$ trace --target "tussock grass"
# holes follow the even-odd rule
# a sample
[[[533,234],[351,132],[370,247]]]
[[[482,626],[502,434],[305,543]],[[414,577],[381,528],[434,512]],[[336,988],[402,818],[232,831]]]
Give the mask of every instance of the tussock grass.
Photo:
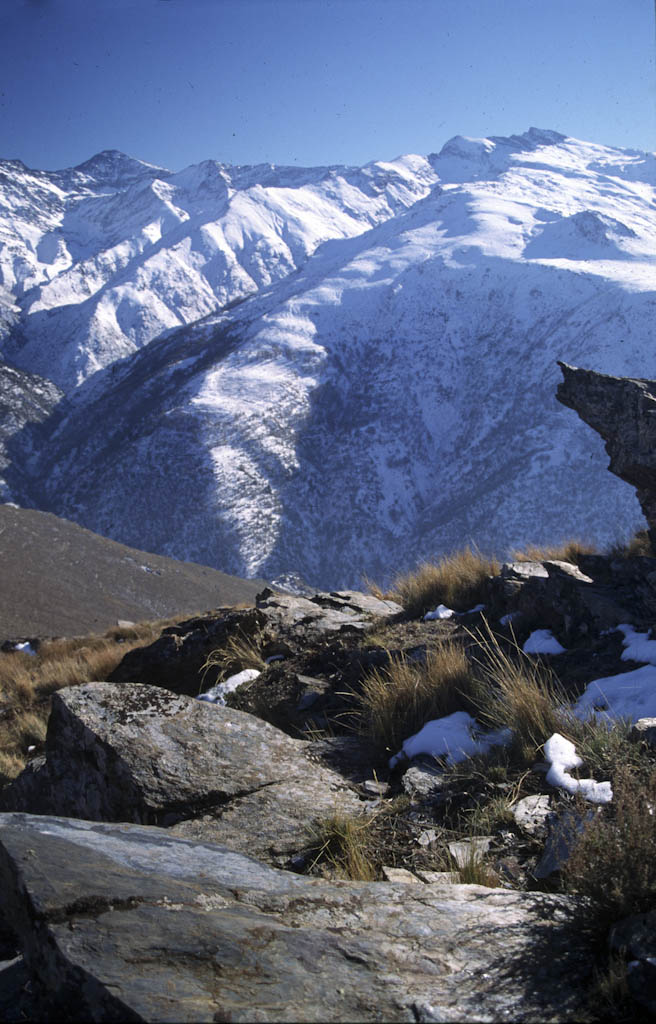
[[[636,557],[654,557],[655,554],[648,531],[647,529],[641,529],[636,531],[634,535],[625,541],[618,541],[610,547],[607,553],[608,557],[615,559],[626,559]]]
[[[582,556],[598,553],[597,548],[579,539],[570,539],[559,544],[542,546],[532,545],[519,550],[513,550],[510,554],[511,560],[519,562],[526,561],[563,561],[577,564]]]
[[[417,732],[427,721],[447,715],[471,703],[475,685],[469,662],[461,645],[448,641],[427,653],[425,662],[412,660],[402,655],[393,657],[387,666],[373,671],[365,677],[358,699],[363,731],[382,749],[395,752],[407,738]]]
[[[373,842],[371,828],[375,815],[349,816],[340,813],[336,813],[321,821],[311,832],[311,853],[313,857],[311,868],[320,862],[327,863],[340,878],[358,881],[374,881],[377,876],[377,870],[371,858],[371,849]]]
[[[477,711],[476,716],[480,722],[491,729],[508,728],[512,731],[512,749],[522,763],[532,761],[539,749],[553,733],[558,732],[569,737],[578,724],[565,709],[567,701],[566,694],[549,669],[540,661],[529,658],[514,640],[503,645],[486,622],[481,629],[468,633],[476,645],[471,655],[475,664],[478,681],[476,692]]]
[[[223,646],[210,652],[200,671],[201,675],[201,689],[205,684],[209,672],[214,676],[210,683],[213,685],[235,673],[248,669],[255,669],[262,672],[266,667],[266,661],[262,652],[262,639],[258,632],[251,637],[240,630],[235,636],[231,636]]]
[[[478,603],[484,602],[488,577],[499,573],[501,564],[495,559],[486,557],[471,548],[466,548],[443,557],[436,563],[423,563],[413,572],[397,577],[389,595],[400,604],[410,616],[421,616],[441,603],[458,611],[465,611]]]
[[[500,880],[498,875],[490,865],[476,851],[473,846],[464,864],[458,865],[454,858],[450,858],[447,869],[458,873],[461,884],[474,884],[492,888],[500,887]]]
[[[18,652],[0,653],[0,786],[18,775],[26,763],[29,746],[42,744],[45,738],[47,720],[50,712],[50,695],[57,690],[70,686],[105,679],[117,666],[128,651],[150,642],[160,635],[161,630],[185,616],[137,624],[133,627],[109,629],[105,635],[70,638],[59,638],[42,642],[35,656]]]

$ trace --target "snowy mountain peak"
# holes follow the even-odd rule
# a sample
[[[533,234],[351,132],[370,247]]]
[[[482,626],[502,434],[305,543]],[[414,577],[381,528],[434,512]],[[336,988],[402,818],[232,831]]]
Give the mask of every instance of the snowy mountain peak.
[[[55,173],[62,177],[69,176],[73,173],[92,179],[93,183],[119,188],[126,186],[142,178],[169,176],[172,172],[152,164],[134,158],[114,149],[104,150],[78,165]]]

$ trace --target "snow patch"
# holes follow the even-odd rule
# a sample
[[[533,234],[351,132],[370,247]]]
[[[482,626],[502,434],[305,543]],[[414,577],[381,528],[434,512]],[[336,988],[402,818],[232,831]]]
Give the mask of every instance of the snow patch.
[[[547,654],[554,655],[565,653],[566,649],[561,645],[550,630],[546,629],[540,629],[532,632],[525,642],[522,649],[525,654]]]
[[[223,705],[225,705],[225,696],[235,690],[240,686],[257,678],[262,673],[255,669],[246,669],[217,684],[204,693],[198,696],[197,700]]]
[[[391,758],[389,762],[390,770],[403,759],[409,760],[422,754],[438,758],[446,758],[448,764],[456,764],[476,754],[485,754],[495,745],[507,743],[511,736],[509,728],[485,733],[471,715],[464,711],[458,711],[448,716],[426,723],[419,732],[408,738],[403,744],[401,751]]]
[[[577,754],[574,744],[556,732],[544,745],[545,758],[551,766],[546,776],[546,780],[550,785],[563,789],[572,794],[581,793],[586,801],[602,804],[611,802],[613,795],[610,782],[599,783],[591,779],[578,780],[569,774],[570,770],[578,767],[582,764],[582,760]]]

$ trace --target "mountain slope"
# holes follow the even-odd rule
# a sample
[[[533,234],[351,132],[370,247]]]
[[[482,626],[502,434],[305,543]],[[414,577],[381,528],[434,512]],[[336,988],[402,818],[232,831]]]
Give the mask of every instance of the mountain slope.
[[[631,490],[607,476],[602,445],[556,402],[557,359],[619,375],[656,376],[651,333],[656,304],[654,155],[617,150],[533,129],[507,139],[454,139],[424,162],[436,181],[427,193],[366,231],[323,242],[297,271],[233,307],[166,334],[82,383],[43,426],[10,441],[16,467],[28,466],[21,449],[39,453],[29,461],[30,482],[9,481],[26,500],[135,546],[215,565],[236,574],[273,577],[293,570],[324,588],[356,584],[363,572],[384,579],[400,568],[470,541],[502,554],[512,544],[551,542],[571,534],[611,542],[641,519]],[[305,184],[312,172],[296,172]]]
[[[116,624],[117,619],[145,620],[253,601],[263,582],[236,579],[206,566],[176,561],[123,546],[50,514],[0,504],[0,556],[3,568],[0,584],[0,641],[28,636],[76,635],[100,632]]]

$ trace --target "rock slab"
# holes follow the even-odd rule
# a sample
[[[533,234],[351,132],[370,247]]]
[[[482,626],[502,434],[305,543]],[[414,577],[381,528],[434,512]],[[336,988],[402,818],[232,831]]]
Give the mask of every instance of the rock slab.
[[[187,842],[157,827],[94,823],[55,817],[0,814],[0,879],[6,916],[20,937],[42,1020],[143,1021],[491,1021],[560,1021],[581,1019],[583,982],[590,966],[567,922],[569,904],[564,897],[452,884],[330,883],[276,870],[218,844]]]

